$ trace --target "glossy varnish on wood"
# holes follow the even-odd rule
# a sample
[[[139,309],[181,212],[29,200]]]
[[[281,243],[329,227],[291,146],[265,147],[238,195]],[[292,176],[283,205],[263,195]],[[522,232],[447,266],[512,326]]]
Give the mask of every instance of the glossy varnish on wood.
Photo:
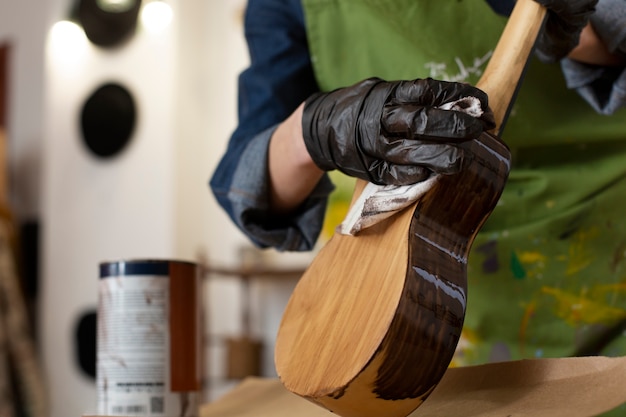
[[[475,235],[497,203],[508,174],[510,154],[507,148],[493,136],[485,133],[480,139],[467,144],[474,157],[467,168],[457,175],[441,177],[427,197],[419,201],[413,213],[409,234],[409,260],[404,287],[394,319],[381,346],[387,357],[379,369],[374,391],[380,398],[389,399],[416,398],[428,393],[433,386],[433,382],[441,378],[451,359],[460,336],[464,318],[467,298],[466,287],[466,268],[470,247]],[[411,378],[414,382],[407,384],[407,378]]]
[[[414,205],[353,237],[335,234],[310,265],[296,287],[284,313],[276,342],[275,358],[278,375],[287,389],[344,417],[404,417],[419,406],[441,379],[454,353],[464,321],[467,298],[467,260],[474,237],[497,203],[508,175],[510,155],[507,147],[496,136],[485,133],[478,139],[464,144],[475,157],[468,159],[460,174],[440,177],[433,187]],[[545,11],[532,0],[519,0],[479,85],[489,94],[498,125],[494,133],[498,133],[544,16]],[[358,180],[354,200],[366,184]]]
[[[318,255],[326,259],[325,263],[314,262],[300,281],[287,307],[276,345],[276,363],[279,376],[287,388],[345,417],[384,416],[401,416],[409,414],[431,391],[443,375],[452,357],[462,328],[466,304],[466,263],[472,239],[486,218],[485,209],[493,209],[506,179],[509,156],[507,148],[492,136],[485,134],[480,139],[467,144],[476,155],[461,174],[443,177],[417,206],[363,231],[357,238],[339,235],[333,237]],[[347,243],[353,239],[363,240],[359,246]],[[405,236],[408,230],[409,238],[398,239],[398,232]]]

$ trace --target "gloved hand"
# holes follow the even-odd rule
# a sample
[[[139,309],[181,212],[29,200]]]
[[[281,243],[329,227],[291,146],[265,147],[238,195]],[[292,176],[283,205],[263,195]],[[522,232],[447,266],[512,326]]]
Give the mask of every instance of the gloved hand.
[[[547,8],[547,20],[544,28],[538,38],[536,46],[536,54],[543,62],[556,62],[563,58],[578,44],[581,32],[588,22],[590,17],[593,13],[598,0],[534,0]]]
[[[464,152],[454,144],[476,138],[485,130],[492,129],[495,124],[486,93],[470,85],[429,79],[387,82],[378,78],[370,78],[350,87],[342,88],[326,93],[316,93],[306,100],[302,118],[303,135],[308,152],[317,166],[326,171],[337,169],[348,175],[380,185],[408,185],[424,180],[433,172],[447,174],[457,172],[461,168]],[[442,105],[469,96],[479,98],[483,116],[477,118],[460,111],[444,110],[436,108]]]

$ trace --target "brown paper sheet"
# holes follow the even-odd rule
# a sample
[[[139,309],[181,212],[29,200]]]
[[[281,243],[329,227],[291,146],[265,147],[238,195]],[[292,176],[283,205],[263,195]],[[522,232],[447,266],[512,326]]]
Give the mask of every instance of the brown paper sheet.
[[[601,357],[539,359],[525,360],[449,369],[431,396],[410,417],[591,417],[610,410],[626,402],[626,357],[615,358]],[[309,402],[286,390],[277,379],[248,378],[231,391],[212,403],[201,406],[201,417],[328,417],[332,415],[328,411]]]

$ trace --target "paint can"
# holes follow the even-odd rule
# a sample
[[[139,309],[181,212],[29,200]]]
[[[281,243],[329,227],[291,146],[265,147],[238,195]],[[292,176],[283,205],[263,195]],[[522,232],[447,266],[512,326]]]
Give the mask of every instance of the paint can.
[[[97,326],[97,387],[98,411],[100,415],[117,416],[198,417],[202,394],[202,331],[203,316],[200,269],[196,263],[173,260],[123,260],[100,263]]]

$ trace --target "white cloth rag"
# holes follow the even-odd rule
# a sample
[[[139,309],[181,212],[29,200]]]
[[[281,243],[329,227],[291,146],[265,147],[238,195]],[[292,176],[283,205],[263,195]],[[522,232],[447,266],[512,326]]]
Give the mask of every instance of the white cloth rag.
[[[438,175],[434,174],[427,179],[416,184],[399,186],[389,185],[378,185],[371,183],[367,184],[360,195],[351,207],[344,220],[338,228],[341,234],[350,235],[355,235],[360,231],[376,224],[414,203],[432,187],[437,180]],[[465,97],[455,101],[443,104],[440,108],[446,110],[461,111],[478,118],[484,113],[479,99],[475,97]]]

